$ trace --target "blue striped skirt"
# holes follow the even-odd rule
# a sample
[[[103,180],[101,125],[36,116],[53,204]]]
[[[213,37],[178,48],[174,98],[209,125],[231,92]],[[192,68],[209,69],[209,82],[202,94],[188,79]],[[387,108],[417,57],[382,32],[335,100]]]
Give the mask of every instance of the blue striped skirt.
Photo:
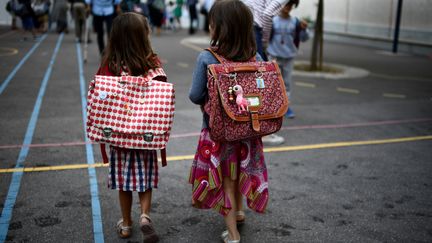
[[[156,150],[127,149],[110,146],[110,156],[108,188],[125,191],[134,191],[143,192],[149,189],[157,188],[158,182],[158,171],[157,154]]]

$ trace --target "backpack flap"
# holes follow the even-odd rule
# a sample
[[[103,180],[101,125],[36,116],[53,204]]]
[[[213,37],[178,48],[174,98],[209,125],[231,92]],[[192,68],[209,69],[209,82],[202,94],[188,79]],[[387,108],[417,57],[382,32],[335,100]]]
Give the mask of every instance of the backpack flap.
[[[230,63],[216,64],[209,65],[209,70],[211,75],[214,79],[219,95],[220,100],[225,112],[232,120],[240,122],[251,122],[253,130],[260,132],[260,121],[282,117],[287,112],[289,103],[286,95],[285,86],[279,68],[275,62],[245,62],[241,63],[231,62]]]

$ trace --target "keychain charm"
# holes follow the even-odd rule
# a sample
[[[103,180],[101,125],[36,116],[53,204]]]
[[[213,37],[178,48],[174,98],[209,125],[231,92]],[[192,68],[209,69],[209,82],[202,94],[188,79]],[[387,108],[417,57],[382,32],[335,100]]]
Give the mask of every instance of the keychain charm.
[[[243,112],[247,111],[248,106],[248,102],[244,97],[243,88],[239,85],[235,85],[233,88],[234,91],[236,95],[236,103],[238,107],[238,112],[242,113]]]
[[[264,79],[262,78],[256,78],[257,88],[261,89],[265,88]]]
[[[255,74],[256,80],[256,84],[258,89],[262,89],[265,88],[265,85],[263,77],[263,73],[261,72],[256,72]]]
[[[230,102],[233,102],[234,101],[234,97],[233,92],[234,94],[233,87],[229,87],[228,92],[228,98]]]

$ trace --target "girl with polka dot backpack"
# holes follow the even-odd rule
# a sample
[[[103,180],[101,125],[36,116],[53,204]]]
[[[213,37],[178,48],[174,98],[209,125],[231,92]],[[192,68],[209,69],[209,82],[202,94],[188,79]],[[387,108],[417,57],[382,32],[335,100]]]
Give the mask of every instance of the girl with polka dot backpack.
[[[109,164],[108,187],[119,191],[119,195],[122,217],[117,224],[117,233],[120,238],[129,238],[132,234],[131,208],[132,204],[132,192],[137,191],[139,195],[141,210],[139,223],[145,242],[157,242],[158,238],[149,215],[153,188],[157,188],[159,179],[157,150],[161,151],[162,166],[166,166],[166,154],[165,150],[169,137],[174,115],[175,101],[173,84],[166,82],[167,78],[158,58],[152,49],[149,38],[150,30],[147,20],[144,16],[134,13],[125,13],[115,18],[107,47],[104,54],[100,68],[90,84],[88,95],[87,116],[87,135],[90,140],[101,144],[101,151],[104,162]],[[105,144],[110,145],[110,157],[105,150]]]

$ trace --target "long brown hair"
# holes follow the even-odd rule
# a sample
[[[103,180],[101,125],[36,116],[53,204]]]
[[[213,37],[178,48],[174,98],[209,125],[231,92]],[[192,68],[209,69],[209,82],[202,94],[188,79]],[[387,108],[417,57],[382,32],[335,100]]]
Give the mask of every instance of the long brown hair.
[[[219,0],[214,3],[209,13],[209,20],[211,32],[211,47],[214,48],[217,53],[230,60],[237,61],[247,61],[256,55],[256,46],[253,25],[253,15],[249,8],[242,2],[238,0]]]
[[[114,19],[109,39],[105,53],[102,59],[102,67],[108,67],[108,70],[115,75],[120,75],[122,71],[127,71],[130,75],[137,76],[145,74],[149,70],[160,66],[157,56],[153,51],[149,39],[150,29],[146,17],[135,13],[126,13],[118,16]]]

